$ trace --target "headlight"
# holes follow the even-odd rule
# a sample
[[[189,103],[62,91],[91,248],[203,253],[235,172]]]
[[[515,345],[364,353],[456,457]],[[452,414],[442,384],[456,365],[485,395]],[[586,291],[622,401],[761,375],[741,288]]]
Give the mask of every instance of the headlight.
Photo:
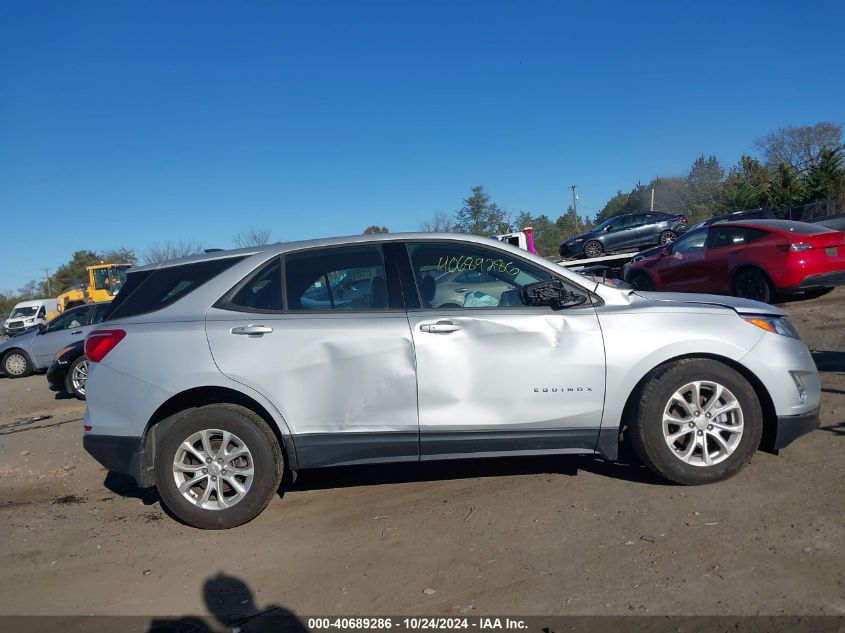
[[[59,361],[60,357],[64,354],[69,351],[73,348],[73,346],[69,346],[63,348],[56,353],[54,361]]]
[[[584,241],[584,238],[578,238],[574,239],[573,243],[578,243]]]
[[[744,320],[768,332],[781,335],[800,340],[800,336],[789,321],[785,318],[779,317],[760,317],[744,317]]]

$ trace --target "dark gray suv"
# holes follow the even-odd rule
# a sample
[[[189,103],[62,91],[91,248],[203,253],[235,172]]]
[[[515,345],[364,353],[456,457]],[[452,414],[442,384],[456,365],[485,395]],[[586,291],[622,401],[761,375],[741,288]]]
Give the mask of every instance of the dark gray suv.
[[[682,233],[687,230],[687,221],[684,215],[674,215],[661,212],[647,212],[619,215],[608,219],[589,231],[576,236],[562,243],[559,250],[561,257],[598,257],[609,252],[658,245],[664,245],[673,241]]]

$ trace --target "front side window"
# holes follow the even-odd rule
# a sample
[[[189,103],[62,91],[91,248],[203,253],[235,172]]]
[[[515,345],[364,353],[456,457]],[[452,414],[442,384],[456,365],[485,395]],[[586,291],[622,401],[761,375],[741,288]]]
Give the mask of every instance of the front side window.
[[[88,306],[77,308],[68,311],[52,320],[47,327],[47,331],[50,332],[79,327],[87,324],[88,314],[91,308]]]
[[[672,247],[672,252],[684,254],[699,252],[703,250],[707,238],[708,230],[701,230],[689,233],[685,235],[680,239],[676,241]]]
[[[525,305],[522,299],[521,290],[524,285],[551,279],[551,274],[505,252],[467,244],[442,242],[408,244],[408,250],[415,279],[423,308],[458,308],[521,307]]]
[[[364,310],[387,309],[388,303],[384,261],[381,247],[367,245],[315,250],[288,255],[285,259],[285,285],[289,310]]]

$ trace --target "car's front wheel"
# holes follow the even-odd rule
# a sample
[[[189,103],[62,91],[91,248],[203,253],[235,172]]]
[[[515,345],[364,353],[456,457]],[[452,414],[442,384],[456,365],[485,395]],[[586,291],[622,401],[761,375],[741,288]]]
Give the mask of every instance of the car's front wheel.
[[[604,251],[604,248],[601,243],[595,240],[592,240],[587,242],[584,246],[584,253],[586,257],[591,258],[598,257],[602,255]]]
[[[2,357],[2,363],[3,373],[9,378],[20,378],[28,376],[32,373],[33,369],[32,364],[28,356],[22,351],[16,349],[8,352]]]
[[[642,390],[636,416],[630,423],[630,441],[638,456],[653,472],[674,482],[689,485],[709,483],[728,478],[749,462],[760,442],[763,426],[762,409],[753,387],[740,373],[720,362],[709,359],[685,359],[664,365],[653,373]]]
[[[240,406],[225,404],[211,404],[178,415],[161,438],[155,454],[155,476],[157,488],[164,504],[179,519],[192,526],[204,529],[226,529],[241,525],[255,518],[267,505],[279,486],[283,471],[282,452],[272,431],[264,420],[251,411]]]
[[[89,366],[87,357],[83,355],[73,361],[68,370],[65,382],[65,389],[68,394],[72,395],[81,400],[86,400],[86,385]]]

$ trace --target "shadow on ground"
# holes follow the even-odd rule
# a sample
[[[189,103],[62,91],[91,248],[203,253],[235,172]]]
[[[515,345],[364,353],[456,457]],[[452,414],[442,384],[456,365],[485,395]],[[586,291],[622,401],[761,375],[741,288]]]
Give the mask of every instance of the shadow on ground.
[[[253,593],[245,582],[238,578],[220,573],[204,581],[203,596],[207,608],[213,617],[188,616],[156,619],[151,622],[148,633],[215,633],[219,631],[238,631],[242,633],[251,633],[269,631],[279,631],[287,633],[302,633],[309,631],[294,613],[278,605],[268,605],[260,609],[255,603]]]
[[[292,491],[314,490],[403,483],[533,475],[559,475],[574,476],[581,470],[595,474],[637,483],[652,485],[667,485],[664,481],[640,464],[607,461],[590,455],[553,456],[492,458],[412,463],[382,464],[325,468],[303,471],[299,475],[295,483],[283,489]]]
[[[811,354],[819,372],[845,372],[845,352],[837,351],[830,351],[812,350]]]

